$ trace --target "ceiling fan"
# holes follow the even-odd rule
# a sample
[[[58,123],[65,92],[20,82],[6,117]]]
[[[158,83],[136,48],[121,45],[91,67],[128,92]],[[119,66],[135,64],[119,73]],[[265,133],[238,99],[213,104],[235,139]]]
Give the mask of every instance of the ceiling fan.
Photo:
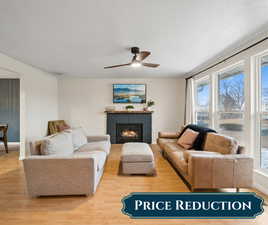
[[[142,61],[152,53],[148,51],[139,51],[141,50],[137,47],[132,47],[131,49],[131,53],[134,54],[134,55],[131,62],[130,63],[117,65],[112,66],[108,66],[104,67],[104,69],[108,69],[113,68],[127,66],[138,67],[143,66],[148,67],[155,68],[159,66],[160,66],[160,64],[146,63]]]

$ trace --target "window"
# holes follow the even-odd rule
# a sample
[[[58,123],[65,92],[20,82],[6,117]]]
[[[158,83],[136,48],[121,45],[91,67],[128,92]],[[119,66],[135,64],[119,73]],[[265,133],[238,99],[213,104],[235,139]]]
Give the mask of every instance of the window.
[[[245,145],[244,135],[244,109],[245,99],[244,82],[245,78],[243,70],[243,63],[225,71],[218,74],[218,87],[217,91],[218,95],[217,97],[218,99],[216,108],[217,116],[217,121],[216,122],[219,133],[225,134],[233,137],[237,139],[241,145]]]
[[[261,57],[260,64],[261,62],[261,64],[259,80],[260,80],[260,111],[260,117],[259,115],[260,121],[260,150],[260,168],[263,169],[268,169],[268,55]]]
[[[225,68],[215,73],[211,72],[218,67],[201,72],[205,77],[194,79],[190,89],[192,105],[191,106],[191,118],[193,122],[199,125],[215,129],[218,133],[233,137],[238,141],[239,145],[245,146],[247,154],[254,154],[254,166],[257,171],[261,172],[256,180],[260,185],[268,174],[268,49],[253,56],[245,54],[240,57],[241,61],[231,66]],[[224,66],[223,62],[220,66]]]
[[[202,79],[201,81],[197,81],[196,83],[195,92],[195,120],[197,124],[201,126],[208,127],[210,126],[210,112],[209,114],[210,108],[210,80],[208,79]]]

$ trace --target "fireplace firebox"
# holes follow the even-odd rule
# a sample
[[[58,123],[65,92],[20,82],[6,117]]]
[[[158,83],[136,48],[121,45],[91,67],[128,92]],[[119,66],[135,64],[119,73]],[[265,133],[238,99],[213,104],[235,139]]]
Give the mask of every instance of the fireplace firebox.
[[[112,144],[116,144],[128,142],[143,142],[151,144],[152,140],[152,112],[146,111],[106,111],[107,115],[107,132],[110,136]]]
[[[117,123],[116,126],[116,143],[136,142],[142,142],[142,136],[143,138],[142,129],[142,124],[127,124]]]

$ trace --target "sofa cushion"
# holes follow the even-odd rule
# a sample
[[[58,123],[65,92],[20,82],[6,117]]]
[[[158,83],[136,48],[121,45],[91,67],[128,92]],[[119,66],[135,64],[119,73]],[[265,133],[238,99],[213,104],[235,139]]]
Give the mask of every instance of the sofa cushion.
[[[193,146],[193,144],[199,134],[199,132],[194,131],[188,128],[188,129],[185,130],[185,131],[180,137],[177,142],[178,144],[186,149],[191,149]]]
[[[185,127],[180,134],[180,137],[185,131],[185,130],[189,128],[197,132],[199,132],[199,134],[194,143],[192,148],[196,150],[203,150],[205,138],[207,133],[211,132],[216,133],[216,131],[212,129],[192,124],[190,124],[186,126]]]
[[[235,139],[231,137],[213,133],[208,133],[205,142],[204,149],[205,151],[216,152],[223,154],[237,154],[238,147],[238,143]]]
[[[194,154],[205,155],[219,155],[221,154],[217,152],[201,151],[192,150],[188,150],[183,152],[183,157],[187,163],[188,163],[190,155]]]
[[[107,155],[106,154],[105,152],[99,151],[82,152],[75,151],[73,155],[74,158],[78,157],[82,155],[83,156],[85,155],[91,157],[89,158],[94,158],[94,160],[96,163],[97,167],[97,171],[99,171],[104,167],[106,160]]]
[[[168,143],[176,143],[177,141],[177,139],[162,138],[158,138],[157,141],[158,145],[162,148],[160,149],[163,149],[165,144]]]
[[[43,155],[65,155],[72,154],[74,150],[73,147],[72,138],[72,134],[70,133],[63,132],[47,138],[43,140],[41,144],[40,153]]]
[[[158,135],[159,138],[167,138],[174,139],[178,139],[178,138],[180,134],[179,132],[159,132]]]
[[[183,157],[183,153],[182,151],[178,151],[176,152],[172,152],[170,156],[171,159],[174,164],[175,164],[176,168],[177,168],[186,174],[188,173],[188,165],[184,158]]]
[[[97,142],[91,142],[87,143],[79,148],[79,149],[76,150],[76,152],[85,152],[100,151],[105,152],[108,156],[110,149],[110,147],[109,142],[105,141],[99,141]]]
[[[186,151],[183,147],[179,146],[175,141],[175,143],[169,142],[171,143],[166,143],[164,146],[163,150],[165,151],[167,155],[171,156],[171,153],[176,152],[180,152],[182,153],[180,154],[184,154],[182,152],[184,151]]]
[[[71,130],[73,143],[73,148],[76,150],[87,143],[87,138],[82,128],[76,128]]]

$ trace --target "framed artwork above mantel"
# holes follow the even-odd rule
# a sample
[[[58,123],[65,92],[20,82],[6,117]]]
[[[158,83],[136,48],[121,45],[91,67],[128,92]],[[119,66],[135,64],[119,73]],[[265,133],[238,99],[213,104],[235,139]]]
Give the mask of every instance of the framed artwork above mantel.
[[[146,103],[146,95],[147,89],[146,84],[113,84],[113,103],[125,103],[138,104],[142,104]]]

